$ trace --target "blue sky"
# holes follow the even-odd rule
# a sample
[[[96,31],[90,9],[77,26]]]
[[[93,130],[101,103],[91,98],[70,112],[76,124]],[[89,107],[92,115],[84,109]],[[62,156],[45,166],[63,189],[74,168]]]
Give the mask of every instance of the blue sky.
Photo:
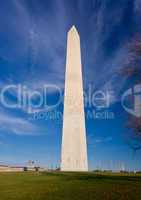
[[[113,93],[108,111],[114,113],[114,119],[91,119],[86,117],[86,124],[88,147],[89,161],[89,165],[91,169],[96,167],[117,169],[121,162],[124,163],[127,169],[141,169],[141,160],[140,151],[137,152],[135,157],[133,157],[133,152],[127,143],[127,137],[129,130],[127,130],[126,123],[127,114],[121,105],[120,99],[121,91],[125,91],[125,78],[121,77],[118,72],[123,68],[124,64],[128,61],[129,53],[129,45],[135,37],[137,33],[141,33],[141,25],[140,21],[141,13],[141,0],[120,0],[116,1],[112,0],[39,0],[9,0],[1,2],[0,11],[0,87],[1,89],[7,85],[14,84],[21,84],[26,86],[30,92],[37,90],[41,93],[44,84],[53,84],[64,90],[66,47],[67,33],[71,26],[75,24],[81,37],[81,44],[83,71],[83,77],[84,89],[87,94],[89,85],[93,91],[101,90],[105,92],[110,90]],[[26,108],[14,108],[16,109],[5,108],[0,101],[0,161],[9,163],[24,164],[29,160],[34,160],[43,165],[48,167],[59,165],[62,128],[62,119],[50,119],[46,118],[35,119],[33,113],[29,113]],[[7,95],[7,101],[15,103],[17,99],[15,91],[11,90]],[[48,95],[49,102],[52,104],[56,101],[57,96],[56,91],[52,90]],[[61,113],[63,112],[63,102],[54,110]],[[85,112],[97,110],[93,106],[89,107],[85,106]],[[42,106],[41,110],[42,116],[48,112]],[[105,109],[99,111],[104,113]],[[39,99],[35,99],[35,103]]]

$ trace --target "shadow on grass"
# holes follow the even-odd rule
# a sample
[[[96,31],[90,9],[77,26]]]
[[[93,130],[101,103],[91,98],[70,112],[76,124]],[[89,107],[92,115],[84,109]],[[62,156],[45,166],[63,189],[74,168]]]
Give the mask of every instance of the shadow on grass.
[[[117,175],[111,174],[110,175],[106,174],[102,174],[88,173],[81,173],[73,172],[75,173],[69,172],[42,172],[42,175],[52,176],[56,177],[60,177],[60,179],[71,180],[75,180],[92,181],[102,181],[100,180],[106,181],[110,180],[117,181],[130,181],[133,182],[131,181],[139,182],[137,181],[141,182],[141,176],[129,175],[119,175],[121,174]]]

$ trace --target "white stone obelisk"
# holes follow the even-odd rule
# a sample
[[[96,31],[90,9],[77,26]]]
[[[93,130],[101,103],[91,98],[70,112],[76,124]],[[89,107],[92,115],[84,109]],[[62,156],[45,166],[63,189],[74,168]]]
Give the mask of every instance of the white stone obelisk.
[[[86,138],[85,121],[84,109],[83,94],[82,68],[81,61],[80,38],[75,26],[73,26],[68,33],[67,48],[66,68],[65,85],[64,109],[63,124],[62,148],[61,159],[61,171],[88,171],[87,150]]]

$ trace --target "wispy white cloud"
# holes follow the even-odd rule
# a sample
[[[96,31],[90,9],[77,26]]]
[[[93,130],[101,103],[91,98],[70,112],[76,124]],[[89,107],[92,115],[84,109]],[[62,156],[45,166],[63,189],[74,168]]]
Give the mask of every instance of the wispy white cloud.
[[[1,113],[0,111],[0,127],[1,131],[8,133],[10,133],[20,135],[37,135],[41,132],[37,132],[39,131],[38,127],[27,120],[21,117],[17,117],[13,115],[6,113],[4,110],[0,109]]]
[[[57,1],[53,2],[54,7],[51,12],[46,12],[45,16],[43,11],[39,16],[36,12],[31,16],[30,10],[25,2],[20,2],[15,0],[15,8],[18,12],[19,18],[20,19],[15,21],[18,23],[18,28],[22,24],[23,28],[17,30],[17,34],[20,35],[23,33],[22,36],[25,42],[22,44],[24,51],[25,49],[24,55],[28,61],[29,58],[29,64],[30,69],[28,70],[28,74],[25,74],[25,82],[31,82],[31,75],[35,74],[34,75],[34,79],[32,75],[32,78],[35,81],[41,79],[43,83],[56,83],[61,86],[64,80],[65,60],[65,54],[60,52],[62,52],[65,50],[66,42],[65,38],[66,32],[65,34],[66,26],[66,14],[65,5],[61,4]],[[57,35],[55,34],[57,29]],[[37,6],[38,6],[38,1],[36,6]]]
[[[136,14],[140,14],[141,16],[141,0],[135,0],[134,2],[135,8],[134,6],[135,12]]]
[[[129,9],[127,1],[121,3],[115,3],[115,6],[109,8],[107,1],[93,1],[93,13],[90,18],[88,23],[90,28],[89,30],[88,47],[89,51],[87,54],[89,55],[89,59],[85,57],[86,62],[85,63],[84,70],[85,74],[86,86],[88,82],[92,83],[94,88],[97,88],[101,90],[109,90],[114,92],[115,96],[112,102],[113,103],[119,100],[118,96],[120,91],[123,86],[124,82],[121,76],[118,74],[128,58],[128,45],[130,41],[130,27],[129,30],[129,36],[127,31],[128,29],[128,24],[126,29],[126,25],[130,19],[126,18],[126,13]],[[98,4],[97,10],[95,4]],[[125,32],[127,33],[125,38]],[[84,12],[85,7],[82,11]],[[86,50],[85,48],[85,52],[87,52]],[[92,5],[91,8],[92,10]],[[132,20],[131,23],[132,25]]]
[[[112,137],[108,137],[106,138],[98,138],[94,140],[94,143],[104,143],[112,141]]]
[[[75,21],[83,25],[84,29],[88,31],[87,36],[85,35],[85,44],[82,40],[82,50],[84,51],[83,57],[84,65],[84,76],[86,80],[86,85],[92,82],[95,87],[105,89],[113,89],[117,94],[120,89],[119,85],[117,86],[116,76],[119,66],[122,66],[124,60],[127,56],[127,49],[126,45],[128,42],[128,38],[124,38],[121,44],[116,43],[116,48],[106,58],[105,54],[106,48],[108,53],[108,47],[103,46],[108,40],[110,46],[113,41],[109,40],[116,34],[115,27],[120,27],[124,20],[126,11],[128,6],[126,1],[121,4],[115,3],[115,7],[109,11],[109,7],[107,1],[91,1],[87,2],[79,0],[75,5],[74,16],[72,16],[72,7],[63,0],[60,1],[56,0],[53,1],[53,5],[50,11],[45,11],[41,2],[37,1],[33,2],[33,9],[32,14],[29,7],[27,6],[26,1],[13,0],[15,9],[16,16],[13,15],[11,20],[16,23],[10,23],[11,30],[15,32],[13,33],[21,39],[15,42],[14,47],[16,56],[11,56],[17,60],[24,60],[23,66],[17,69],[20,69],[19,76],[19,81],[20,81],[31,88],[37,89],[41,88],[45,84],[56,84],[63,89],[64,87],[65,60],[66,40],[68,24]],[[135,0],[136,9],[139,9],[140,0]],[[40,10],[39,14],[35,8],[39,6]],[[81,18],[82,16],[87,18],[87,20]],[[84,27],[89,26],[88,30]],[[86,34],[82,32],[82,38],[83,40],[83,34]],[[122,88],[122,81],[120,85]],[[15,28],[15,26],[21,28]],[[21,76],[22,73],[22,80]]]
[[[104,144],[107,143],[112,142],[113,138],[109,136],[107,137],[100,137],[94,138],[96,137],[89,136],[88,139],[88,143],[90,146],[94,146],[99,144],[103,144],[102,143]]]

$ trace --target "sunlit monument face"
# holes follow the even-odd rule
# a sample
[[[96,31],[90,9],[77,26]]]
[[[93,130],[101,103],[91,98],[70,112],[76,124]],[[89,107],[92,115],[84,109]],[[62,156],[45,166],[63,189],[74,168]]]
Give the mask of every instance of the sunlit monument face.
[[[82,74],[81,57],[80,42],[80,38],[78,33],[74,25],[68,33],[67,50],[66,68],[65,87],[64,109],[63,126],[62,148],[61,163],[61,170],[64,171],[88,171],[87,152],[86,136],[85,125],[84,107],[83,98],[83,91]]]

